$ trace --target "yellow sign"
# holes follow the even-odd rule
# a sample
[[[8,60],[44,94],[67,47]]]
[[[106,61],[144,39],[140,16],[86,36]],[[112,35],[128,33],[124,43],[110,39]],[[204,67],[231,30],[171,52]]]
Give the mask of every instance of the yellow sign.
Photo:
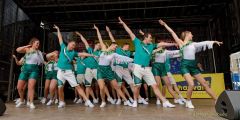
[[[211,74],[202,74],[202,75],[205,79],[209,85],[210,87],[218,97],[225,89],[224,78],[224,77],[223,73],[215,73]],[[195,79],[194,78],[194,83],[195,85],[194,90],[192,94],[192,98],[211,98],[206,92],[203,86],[201,86],[199,82]],[[186,99],[187,88],[188,90],[188,85],[187,83],[182,76],[183,75],[173,75],[176,81],[178,87],[184,98],[185,97]],[[169,98],[173,98],[167,90],[166,97]],[[153,98],[154,94],[151,89],[151,95]]]

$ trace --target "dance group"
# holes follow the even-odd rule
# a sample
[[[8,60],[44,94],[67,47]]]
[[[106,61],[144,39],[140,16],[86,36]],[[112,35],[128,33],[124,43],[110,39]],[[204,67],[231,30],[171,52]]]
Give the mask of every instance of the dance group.
[[[101,103],[100,107],[106,107],[106,100],[112,104],[121,104],[123,101],[125,106],[137,107],[139,103],[148,104],[148,95],[145,99],[139,94],[142,83],[146,89],[147,85],[152,87],[157,99],[156,104],[171,108],[175,107],[175,105],[169,102],[165,97],[165,87],[173,97],[176,104],[184,105],[188,108],[194,108],[191,99],[192,92],[194,88],[193,77],[203,86],[208,94],[215,100],[217,99],[216,95],[208,85],[206,81],[202,76],[196,62],[195,54],[206,49],[211,49],[215,43],[220,46],[223,42],[214,41],[192,42],[193,34],[189,31],[185,31],[181,33],[180,39],[173,30],[163,21],[159,19],[159,23],[169,31],[176,43],[169,43],[165,42],[153,43],[151,33],[144,33],[140,30],[143,40],[139,40],[123,20],[119,17],[119,22],[129,35],[134,45],[135,51],[133,54],[133,60],[131,57],[132,54],[129,50],[129,44],[125,44],[121,47],[119,47],[114,38],[108,26],[106,29],[112,42],[110,45],[105,44],[102,39],[101,34],[97,26],[94,25],[94,29],[96,30],[99,42],[100,43],[95,43],[94,49],[90,47],[87,41],[81,33],[75,32],[80,38],[85,45],[87,51],[83,52],[77,52],[74,50],[76,46],[76,42],[72,40],[69,40],[67,46],[63,41],[62,35],[58,26],[54,25],[54,27],[57,31],[58,40],[61,50],[52,52],[44,55],[39,49],[40,41],[36,38],[32,38],[29,45],[16,48],[16,52],[25,54],[24,57],[19,60],[14,56],[17,64],[22,66],[18,81],[17,87],[20,98],[16,102],[16,107],[20,107],[24,105],[25,101],[24,97],[26,88],[28,89],[27,98],[27,106],[32,109],[35,109],[34,100],[34,96],[36,80],[39,78],[39,65],[45,64],[45,83],[44,96],[40,102],[49,106],[53,104],[58,104],[58,108],[65,107],[66,104],[64,100],[64,86],[67,81],[71,87],[75,89],[75,97],[74,102],[79,103],[84,102],[85,106],[92,107],[99,102],[99,98],[94,96],[99,96],[99,92],[100,90]],[[178,89],[175,81],[170,72],[170,58],[181,57],[181,73],[188,84],[187,99],[184,99]],[[180,50],[167,50],[166,47],[176,46]],[[128,85],[133,94],[133,99],[126,87]],[[161,93],[159,88],[160,84],[163,84],[163,89]],[[92,99],[90,101],[90,95]]]

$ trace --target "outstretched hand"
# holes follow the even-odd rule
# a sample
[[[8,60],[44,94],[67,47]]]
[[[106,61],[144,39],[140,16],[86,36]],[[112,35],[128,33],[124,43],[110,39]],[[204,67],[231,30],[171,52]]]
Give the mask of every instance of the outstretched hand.
[[[76,33],[78,36],[82,36],[80,35],[82,34],[77,31],[75,31],[75,35]]]
[[[60,28],[58,26],[54,24],[54,27],[53,28],[58,30]]]
[[[163,26],[167,24],[162,20],[160,18],[159,23]]]
[[[119,23],[120,24],[124,24],[124,23],[121,18],[122,17],[118,17]]]
[[[139,33],[142,35],[144,35],[144,33],[140,28]]]
[[[110,32],[110,29],[107,25],[106,27],[106,31],[109,32]]]
[[[11,56],[16,59],[16,56],[14,55]]]
[[[220,46],[224,43],[223,42],[215,41],[215,43],[219,46]]]
[[[93,29],[97,30],[98,28],[94,23],[94,25]]]

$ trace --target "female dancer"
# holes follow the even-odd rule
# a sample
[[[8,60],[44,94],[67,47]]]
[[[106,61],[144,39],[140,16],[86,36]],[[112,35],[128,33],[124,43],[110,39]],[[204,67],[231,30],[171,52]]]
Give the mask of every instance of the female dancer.
[[[49,91],[50,85],[53,84],[56,86],[57,82],[57,70],[54,69],[57,69],[53,67],[55,67],[54,65],[56,64],[56,60],[55,62],[56,58],[54,57],[59,57],[56,55],[58,55],[57,51],[54,51],[54,52],[47,54],[46,57],[48,61],[47,63],[46,61],[45,68],[45,81],[44,96],[41,101],[42,104],[45,104],[47,100],[47,98]]]
[[[22,68],[21,72],[19,76],[18,84],[17,86],[20,98],[20,102],[15,106],[18,107],[19,107],[23,105],[24,103],[24,87],[26,83],[27,79],[28,81],[28,95],[30,104],[29,105],[30,108],[34,110],[35,106],[33,102],[34,98],[35,88],[36,80],[38,79],[39,75],[39,68],[38,68],[40,64],[44,63],[44,61],[42,53],[38,48],[39,48],[40,41],[36,38],[35,37],[31,39],[29,45],[20,47],[19,47],[15,50],[19,53],[25,53],[25,62]]]
[[[46,58],[50,61],[47,64],[47,71],[48,69],[46,76],[46,80],[50,80],[48,81],[46,81],[45,86],[45,95],[48,95],[48,91],[50,91],[50,99],[47,103],[46,105],[50,106],[55,100],[55,105],[58,101],[56,97],[57,97],[57,73],[58,69],[57,65],[58,59],[58,53],[59,55],[58,51],[53,51],[55,52],[52,52],[46,55]],[[46,96],[45,97],[46,99]]]
[[[131,58],[120,55],[119,55],[113,52],[115,51],[117,46],[116,43],[112,43],[108,48],[106,46],[103,42],[100,31],[99,32],[98,26],[97,28],[94,24],[94,28],[97,32],[97,34],[101,48],[103,52],[101,54],[99,58],[99,63],[97,75],[98,82],[100,90],[101,97],[102,99],[102,103],[100,106],[100,107],[104,107],[106,106],[105,97],[105,84],[104,79],[108,79],[110,82],[112,86],[117,92],[124,100],[128,106],[132,106],[132,104],[127,100],[125,96],[121,90],[118,86],[118,84],[114,76],[114,72],[112,70],[111,65],[113,60],[117,60],[119,63],[126,62],[131,62],[133,61]]]
[[[99,62],[98,58],[92,57],[87,57],[85,62],[86,64],[85,79],[86,93],[87,97],[89,97],[89,93],[94,99],[94,103],[98,103],[98,98],[96,98],[95,97],[92,89],[92,83],[93,79],[96,79],[97,81],[97,76],[98,60]],[[87,50],[87,53],[92,54],[99,57],[102,52],[101,51],[101,47],[99,43],[96,43],[94,49],[91,48],[88,43],[84,36],[78,32],[75,32],[80,38],[84,44]],[[115,104],[115,102],[114,101],[110,95],[110,94],[107,87],[105,87],[105,91],[108,98],[107,99],[111,104]]]
[[[78,57],[85,56],[94,56],[89,54],[83,53],[78,53],[74,51],[74,49],[76,45],[75,41],[69,41],[67,46],[63,43],[63,39],[59,28],[57,27],[59,26],[54,25],[54,27],[57,31],[59,43],[61,47],[61,49],[59,57],[58,64],[57,64],[59,69],[57,73],[59,92],[59,100],[60,100],[58,108],[61,108],[65,106],[64,97],[64,90],[63,92],[64,84],[67,80],[71,87],[73,87],[77,89],[79,95],[81,95],[90,108],[95,106],[91,103],[91,102],[86,96],[82,88],[78,84],[74,74],[73,67],[72,63],[74,58],[75,57],[80,56]]]
[[[206,49],[207,46],[210,50],[213,46],[213,44],[218,44],[219,46],[224,43],[216,41],[214,41],[192,42],[193,34],[189,31],[185,31],[181,33],[181,38],[179,38],[176,34],[164,21],[160,20],[159,19],[159,23],[163,26],[169,31],[180,48],[180,53],[182,58],[181,63],[181,71],[184,78],[188,83],[187,97],[186,106],[188,108],[194,108],[191,101],[192,92],[194,88],[194,82],[192,78],[192,76],[203,86],[208,94],[216,101],[217,99],[217,97],[212,90],[208,85],[206,81],[202,76],[197,66],[197,63],[195,59],[195,55],[196,53]]]

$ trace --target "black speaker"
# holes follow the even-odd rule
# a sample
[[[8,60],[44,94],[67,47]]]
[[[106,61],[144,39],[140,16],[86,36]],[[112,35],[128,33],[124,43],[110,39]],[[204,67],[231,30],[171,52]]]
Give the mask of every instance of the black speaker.
[[[227,119],[234,120],[240,120],[240,91],[225,91],[221,93],[216,103],[215,107],[216,111],[218,114],[220,116]]]
[[[2,116],[6,110],[6,107],[4,103],[0,97],[0,116]]]

